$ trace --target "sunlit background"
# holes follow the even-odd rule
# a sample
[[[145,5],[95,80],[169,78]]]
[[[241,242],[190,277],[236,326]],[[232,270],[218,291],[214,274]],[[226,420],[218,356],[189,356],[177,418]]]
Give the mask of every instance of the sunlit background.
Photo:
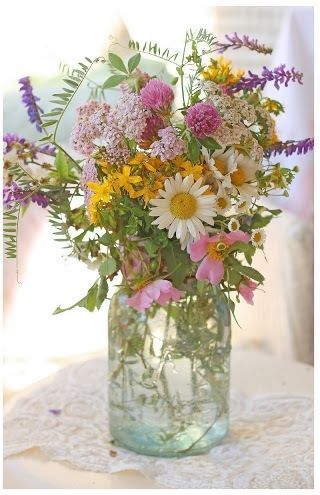
[[[195,9],[183,8],[181,2],[171,2],[169,7],[155,10],[151,4],[133,2],[121,7],[121,2],[100,2],[92,0],[87,4],[55,0],[55,8],[48,13],[43,3],[43,13],[33,20],[32,11],[37,2],[19,2],[19,16],[14,18],[14,28],[5,33],[9,49],[5,51],[3,59],[3,83],[5,88],[4,111],[4,132],[16,132],[32,140],[38,137],[28,121],[19,97],[17,79],[26,75],[31,75],[35,93],[44,101],[59,85],[59,64],[73,65],[87,56],[105,55],[108,46],[118,40],[119,44],[113,49],[125,57],[129,56],[126,46],[129,39],[158,41],[164,48],[180,48],[186,28],[206,27],[222,40],[225,33],[247,34],[275,48],[273,55],[263,56],[245,49],[226,53],[236,66],[258,71],[264,65],[272,67],[285,62],[302,70],[305,75],[305,85],[280,90],[278,96],[285,104],[287,113],[279,122],[278,131],[284,140],[290,137],[300,139],[313,135],[313,8],[265,7],[216,7],[200,5]],[[89,313],[80,308],[53,317],[52,312],[59,305],[68,306],[83,296],[96,277],[94,272],[76,260],[63,258],[59,245],[52,240],[51,229],[46,220],[46,212],[38,208],[30,208],[23,220],[19,236],[18,283],[15,261],[5,261],[4,272],[5,362],[5,391],[7,396],[48,375],[68,363],[107,350],[107,302],[99,312]],[[313,358],[312,282],[313,158],[311,154],[305,157],[295,156],[286,162],[290,165],[299,164],[301,170],[290,200],[281,205],[286,213],[269,227],[266,246],[267,260],[257,255],[256,265],[266,276],[264,291],[257,291],[254,308],[242,302],[238,309],[238,318],[241,328],[234,325],[233,347],[252,348],[311,363]],[[64,130],[59,140],[67,144],[72,120],[72,111],[66,117]],[[166,68],[157,62],[145,60],[143,67],[160,73]],[[272,97],[276,90],[268,87],[265,94]],[[83,88],[81,98],[87,98],[87,89]],[[107,77],[99,72],[96,78]],[[114,92],[110,92],[110,99],[114,99]]]

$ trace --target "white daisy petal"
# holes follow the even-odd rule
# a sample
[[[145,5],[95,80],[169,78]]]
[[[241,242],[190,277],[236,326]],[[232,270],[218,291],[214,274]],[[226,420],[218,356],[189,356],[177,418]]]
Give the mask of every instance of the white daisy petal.
[[[178,220],[179,219],[175,218],[169,228],[168,233],[168,237],[171,238],[172,238],[176,230],[178,224]]]
[[[166,204],[166,199],[154,199],[150,200],[150,203],[153,205],[158,206],[162,207],[160,206],[165,206]]]
[[[159,228],[161,229],[166,228],[171,224],[174,219],[173,215],[169,214],[165,214],[167,215],[163,215],[163,217],[161,217],[161,221],[159,221]]]
[[[196,238],[197,234],[197,231],[194,224],[192,220],[189,219],[186,221],[187,227],[190,233],[193,238]]]
[[[200,221],[198,217],[194,217],[192,221],[193,223],[197,229],[201,234],[205,234],[206,232],[204,226],[201,221]]]
[[[201,196],[203,193],[204,192],[208,189],[209,185],[206,185],[199,188],[199,189],[193,192],[194,196],[197,197]],[[191,193],[191,190],[190,191]]]
[[[201,187],[202,182],[202,178],[200,178],[191,186],[193,187],[191,187],[189,192],[193,194]]]
[[[180,239],[182,231],[182,225],[183,223],[181,219],[179,219],[178,222],[176,232],[176,236],[179,240]]]
[[[213,226],[214,224],[214,220],[209,216],[204,215],[200,214],[199,213],[198,218],[201,220]]]
[[[185,221],[181,221],[182,226],[181,227],[181,232],[180,241],[183,242],[186,236],[188,231],[187,226],[187,222]]]

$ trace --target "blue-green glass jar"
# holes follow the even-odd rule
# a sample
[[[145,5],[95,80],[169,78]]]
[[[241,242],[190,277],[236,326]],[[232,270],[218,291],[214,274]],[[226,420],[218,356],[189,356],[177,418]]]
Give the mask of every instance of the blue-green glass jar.
[[[179,301],[168,303],[166,307],[155,306],[141,314],[125,304],[126,296],[119,290],[112,298],[109,311],[109,416],[110,431],[115,444],[142,454],[166,457],[175,457],[205,453],[224,438],[228,429],[229,387],[229,362],[231,346],[230,314],[226,300],[220,292],[210,284],[200,292],[194,280],[186,286],[185,297]]]

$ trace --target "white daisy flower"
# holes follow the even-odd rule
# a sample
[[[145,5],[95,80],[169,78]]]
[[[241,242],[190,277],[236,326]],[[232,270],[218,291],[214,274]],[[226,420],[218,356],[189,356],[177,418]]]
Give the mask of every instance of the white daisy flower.
[[[257,230],[253,230],[251,236],[251,240],[252,244],[256,247],[259,247],[263,245],[266,239],[266,234],[264,230],[262,229],[255,229]]]
[[[232,206],[230,198],[221,190],[217,193],[214,205],[217,212],[223,214],[230,210],[231,206]]]
[[[230,232],[238,231],[240,227],[240,224],[238,220],[239,219],[233,218],[229,221],[228,226],[228,230],[229,228]]]
[[[251,197],[245,196],[240,196],[236,206],[236,209],[237,213],[247,213],[247,212],[251,205]]]
[[[214,177],[220,184],[224,188],[228,188],[232,187],[230,173],[236,170],[237,166],[237,162],[236,161],[238,153],[232,146],[226,151],[225,146],[221,149],[217,150],[210,156],[210,155],[207,149],[203,147],[201,151],[203,157],[209,168],[212,172]]]
[[[258,188],[256,183],[250,183],[251,182],[256,182],[256,178],[255,176],[256,172],[262,168],[261,164],[256,162],[248,157],[240,154],[237,157],[237,163],[236,168],[230,173],[231,183],[235,191],[243,195],[253,197],[258,197],[259,195]]]
[[[214,202],[215,196],[211,194],[202,195],[208,189],[208,185],[201,186],[202,182],[202,177],[195,182],[192,174],[183,179],[178,172],[175,177],[167,178],[164,184],[164,190],[159,190],[160,199],[151,199],[150,204],[154,206],[149,213],[152,216],[159,217],[151,223],[158,226],[159,229],[168,229],[168,237],[172,238],[175,234],[182,244],[189,236],[192,240],[200,238],[200,234],[206,233],[203,223],[204,222],[210,225],[214,225],[213,217],[217,215],[214,208]]]

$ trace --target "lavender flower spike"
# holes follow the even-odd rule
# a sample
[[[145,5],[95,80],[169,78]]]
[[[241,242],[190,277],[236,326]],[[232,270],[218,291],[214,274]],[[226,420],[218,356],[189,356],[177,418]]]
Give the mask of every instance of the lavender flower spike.
[[[261,76],[248,71],[249,77],[242,77],[238,83],[233,86],[233,91],[236,92],[242,90],[250,90],[254,89],[258,87],[263,90],[268,81],[273,81],[276,89],[280,89],[280,84],[284,83],[287,88],[289,81],[297,82],[302,85],[302,80],[303,74],[299,72],[294,68],[287,70],[285,64],[283,64],[278,67],[272,70],[271,70],[264,66]]]
[[[27,109],[28,116],[31,123],[35,123],[37,130],[41,133],[43,129],[41,125],[42,124],[40,115],[43,113],[43,110],[35,103],[41,99],[33,94],[33,89],[31,85],[29,77],[23,77],[18,81],[21,86],[20,91],[22,91],[22,101]]]
[[[287,156],[297,153],[298,155],[305,154],[308,152],[313,150],[314,146],[314,138],[308,138],[299,141],[295,141],[277,142],[275,143],[267,149],[263,154],[268,158],[272,156],[280,155],[283,153]]]
[[[246,47],[251,50],[259,53],[266,54],[272,54],[273,49],[262,44],[259,44],[257,39],[249,39],[249,35],[243,35],[242,38],[239,37],[236,32],[232,35],[225,35],[225,37],[230,43],[218,43],[218,49],[219,47],[218,53],[223,54],[228,48],[237,49],[242,47]]]

